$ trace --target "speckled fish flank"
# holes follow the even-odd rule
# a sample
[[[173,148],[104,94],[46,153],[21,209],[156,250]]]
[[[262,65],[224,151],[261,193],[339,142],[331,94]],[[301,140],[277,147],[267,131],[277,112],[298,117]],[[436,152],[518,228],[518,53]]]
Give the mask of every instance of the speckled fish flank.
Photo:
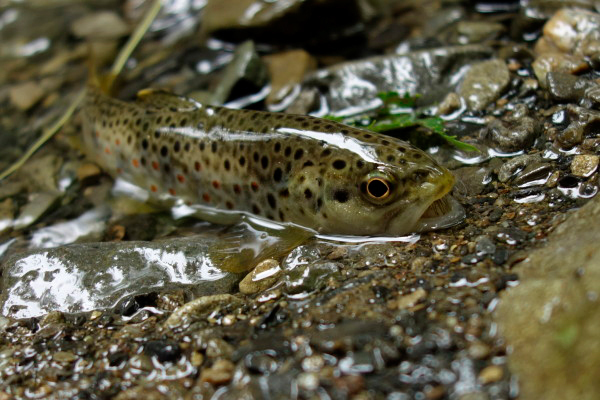
[[[122,102],[90,87],[83,108],[85,150],[108,172],[147,190],[156,197],[180,198],[188,204],[199,204],[217,209],[250,213],[274,221],[295,223],[323,233],[361,235],[399,235],[433,226],[421,222],[434,219],[445,226],[456,222],[457,215],[450,210],[447,193],[451,190],[454,180],[452,175],[423,152],[400,140],[315,117],[205,106],[189,99],[158,91],[141,91],[136,102]]]

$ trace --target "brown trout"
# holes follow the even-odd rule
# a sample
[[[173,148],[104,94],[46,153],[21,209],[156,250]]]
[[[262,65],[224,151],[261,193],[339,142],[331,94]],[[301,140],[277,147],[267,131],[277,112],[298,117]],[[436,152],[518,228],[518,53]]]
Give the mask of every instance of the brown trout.
[[[401,235],[411,232],[450,226],[462,219],[462,209],[448,194],[454,183],[453,175],[422,151],[401,140],[316,117],[206,106],[190,99],[159,91],[146,90],[139,93],[136,102],[126,102],[115,99],[94,88],[89,88],[83,106],[85,151],[108,172],[148,191],[157,199],[180,199],[187,204],[202,205],[213,209],[251,214],[272,221],[297,224],[327,234],[360,235]]]

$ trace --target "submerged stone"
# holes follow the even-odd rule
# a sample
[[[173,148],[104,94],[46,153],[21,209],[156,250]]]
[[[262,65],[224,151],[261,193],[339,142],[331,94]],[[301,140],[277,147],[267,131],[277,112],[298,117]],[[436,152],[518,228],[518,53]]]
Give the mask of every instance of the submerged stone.
[[[316,88],[322,91],[327,104],[321,107],[333,114],[340,113],[353,114],[372,109],[381,104],[377,94],[381,92],[394,91],[402,94],[407,93],[411,95],[420,94],[419,103],[425,105],[441,102],[449,92],[455,91],[464,76],[466,66],[476,61],[488,58],[492,52],[489,47],[478,45],[469,45],[465,46],[452,46],[412,52],[399,55],[387,55],[339,64],[317,72],[307,78],[302,87],[302,91]]]
[[[13,255],[4,264],[1,284],[0,309],[3,315],[19,318],[35,317],[54,311],[73,313],[112,308],[126,297],[157,291],[183,288],[197,296],[232,292],[243,275],[223,271],[207,254],[210,245],[218,240],[218,236],[205,234],[189,237],[150,242],[117,242],[76,244],[40,251],[35,251]]]

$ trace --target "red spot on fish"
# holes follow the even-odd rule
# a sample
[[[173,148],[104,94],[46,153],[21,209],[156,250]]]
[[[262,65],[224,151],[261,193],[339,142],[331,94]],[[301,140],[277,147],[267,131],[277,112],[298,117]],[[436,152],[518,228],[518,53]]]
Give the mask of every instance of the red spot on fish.
[[[215,180],[215,181],[212,182],[213,187],[217,189],[221,188],[220,187],[220,182]]]
[[[196,161],[194,165],[194,169],[197,171],[200,171],[201,170],[201,166],[199,162]]]
[[[121,143],[120,139],[115,139],[115,143],[118,147]]]
[[[138,168],[140,164],[138,159],[133,159],[132,161],[132,165],[137,168],[137,166]]]
[[[104,152],[107,154],[111,154],[111,151],[109,147],[105,147]]]
[[[241,189],[240,185],[236,184],[233,187],[234,191],[236,194],[240,194],[241,193]]]
[[[159,163],[157,161],[153,161],[152,164],[152,168],[156,170],[160,169],[159,168]]]
[[[251,182],[251,186],[253,191],[257,191],[259,187],[259,184],[256,182]]]
[[[157,190],[158,190],[156,185],[151,185],[150,190],[153,192],[157,192]]]
[[[117,174],[122,174],[123,172],[124,171],[120,168],[117,168],[116,170]]]
[[[180,183],[184,183],[185,181],[185,177],[183,175],[179,174],[177,175],[177,179]]]
[[[211,198],[209,194],[205,193],[204,193],[202,197],[205,202],[210,202]]]
[[[177,195],[176,194],[175,190],[171,188],[167,191],[173,196]]]

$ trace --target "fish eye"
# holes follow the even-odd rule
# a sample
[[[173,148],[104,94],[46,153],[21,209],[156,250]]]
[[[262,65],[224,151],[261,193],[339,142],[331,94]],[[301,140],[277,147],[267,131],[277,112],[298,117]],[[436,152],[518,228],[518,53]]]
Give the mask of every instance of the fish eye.
[[[378,177],[374,177],[369,179],[366,185],[366,191],[369,196],[374,199],[379,200],[383,200],[390,196],[391,191],[391,187],[389,182],[382,178]]]

